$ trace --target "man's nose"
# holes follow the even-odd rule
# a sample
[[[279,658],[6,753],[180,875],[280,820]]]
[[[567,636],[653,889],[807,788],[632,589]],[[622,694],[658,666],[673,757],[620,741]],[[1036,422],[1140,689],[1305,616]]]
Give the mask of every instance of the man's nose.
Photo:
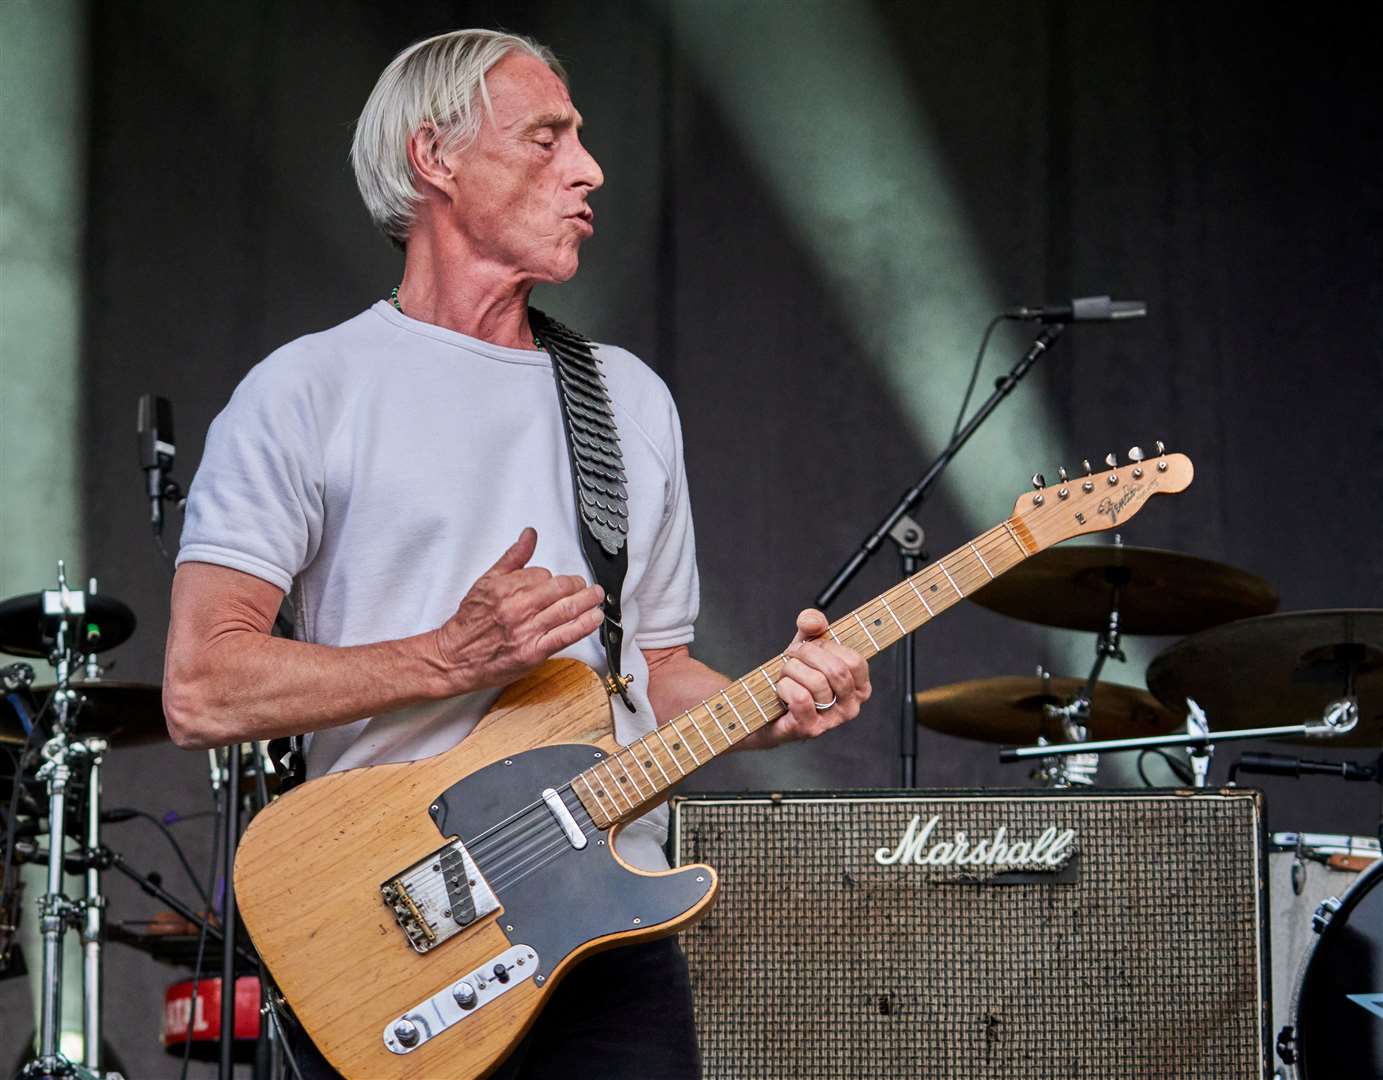
[[[592,154],[578,140],[577,147],[578,159],[575,166],[572,180],[573,186],[585,187],[590,191],[596,190],[602,186],[604,182],[603,172]]]

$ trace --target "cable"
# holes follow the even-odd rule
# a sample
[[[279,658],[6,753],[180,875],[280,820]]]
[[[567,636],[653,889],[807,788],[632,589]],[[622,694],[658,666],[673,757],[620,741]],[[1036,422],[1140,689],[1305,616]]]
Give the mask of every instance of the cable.
[[[163,821],[148,812],[132,808],[115,808],[108,813],[126,814],[149,821],[160,830],[173,848],[190,881],[208,909],[213,905],[210,896],[197,877],[180,843]]]
[[[1158,748],[1150,748],[1140,751],[1136,760],[1136,768],[1139,776],[1146,787],[1153,788],[1161,786],[1150,780],[1144,769],[1144,759],[1151,754],[1159,756],[1182,784],[1189,785],[1194,784],[1194,778],[1184,764],[1169,754],[1166,750]]]
[[[186,1080],[190,1061],[190,1056],[195,1027],[196,1009],[199,984],[201,979],[208,925],[213,913],[209,908],[204,914],[199,934],[187,1025],[180,1076],[180,1080]],[[214,815],[211,869],[205,895],[209,895],[213,892],[220,867],[221,820],[224,809],[225,794],[224,789],[217,796],[217,808]],[[222,986],[222,993],[228,992]],[[234,994],[234,987],[229,991]]]
[[[981,367],[984,354],[993,331],[997,325],[1005,319],[1005,315],[1000,314],[993,317],[987,326],[982,338],[967,387],[957,417],[951,437],[953,441],[962,428],[966,410],[974,390]]]

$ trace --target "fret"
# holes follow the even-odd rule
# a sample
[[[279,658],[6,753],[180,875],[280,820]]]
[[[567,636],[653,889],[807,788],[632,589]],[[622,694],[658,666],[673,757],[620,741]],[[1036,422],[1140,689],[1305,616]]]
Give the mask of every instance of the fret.
[[[657,784],[639,759],[640,755],[634,751],[634,747],[632,746],[628,749],[633,755],[633,759],[648,782],[653,793],[656,794],[658,790]]]
[[[1027,548],[1021,541],[1009,522],[1006,519],[1002,524],[1022,554],[1025,559],[1029,553]]]
[[[880,599],[884,607],[900,630],[900,634],[906,635],[907,631],[889,604],[885,593]]]
[[[828,626],[828,634],[836,644],[840,644],[840,641],[836,634],[833,626]]]
[[[857,612],[852,613],[854,618],[869,640],[876,652],[881,651],[877,642],[869,631],[867,627]]]
[[[684,777],[686,775],[686,771],[681,765],[675,753],[663,737],[659,727],[655,726],[653,732],[672,758],[672,762],[679,770]]]
[[[728,734],[715,715],[714,711],[710,708],[708,703],[702,702],[707,706],[709,714],[727,743],[727,748],[735,742]],[[726,693],[721,694],[738,719],[739,715]]]
[[[959,587],[944,564],[944,561],[939,561],[937,564],[959,597],[964,598],[965,594]]]
[[[728,692],[723,692],[722,696],[726,701],[739,724],[741,734],[745,733],[748,729],[744,722],[743,718],[734,704],[733,700],[729,697]],[[734,740],[730,740],[727,735],[727,739],[733,744]],[[724,734],[724,729],[722,728],[722,734]],[[719,726],[718,720],[717,725]]]
[[[623,794],[621,787],[613,772],[608,759],[601,763],[603,764],[612,783],[607,786],[623,799],[631,810],[634,805],[627,795]]]
[[[908,577],[907,582],[927,612],[930,618],[934,613],[921,592],[917,588],[912,577]]]
[[[637,779],[637,775],[629,770],[626,764],[621,764],[621,770],[632,782],[636,793],[641,801],[645,798],[642,788]],[[635,756],[630,748],[627,747],[620,751],[620,756],[628,758],[637,762]],[[656,795],[657,791],[656,786],[651,786],[650,790],[652,795]]]
[[[752,692],[743,678],[739,683],[746,691],[749,695],[751,701],[764,719],[765,723],[772,722],[758,701],[753,691]]]
[[[701,726],[694,716],[690,709],[685,715],[690,721],[705,745],[712,759],[716,754],[714,747],[709,742]],[[703,700],[700,707],[708,707],[707,702]]]
[[[612,821],[619,815],[617,813],[612,815],[601,802],[600,798],[591,784],[584,771],[578,778],[582,780],[591,796],[593,802],[602,814]]]
[[[995,575],[973,542],[969,544],[970,549],[975,555],[985,570],[991,580],[995,579]]]
[[[701,763],[691,746],[690,741],[681,732],[677,726],[677,719],[674,719],[669,725],[685,746],[687,753],[693,758],[694,767],[699,767]],[[692,725],[695,727],[694,720]]]
[[[651,746],[647,744],[647,737],[645,736],[636,744],[642,747],[647,746],[649,758],[658,769],[668,786],[672,785],[672,780],[658,759],[656,753],[653,752]]]

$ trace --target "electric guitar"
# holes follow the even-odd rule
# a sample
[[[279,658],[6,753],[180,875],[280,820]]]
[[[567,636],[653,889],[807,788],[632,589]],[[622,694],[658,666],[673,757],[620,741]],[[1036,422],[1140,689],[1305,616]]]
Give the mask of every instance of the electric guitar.
[[[483,1076],[498,1066],[530,1027],[557,982],[580,958],[602,949],[677,933],[707,911],[719,888],[716,872],[704,864],[647,874],[621,862],[613,847],[618,829],[665,799],[677,782],[786,712],[773,687],[783,665],[780,655],[625,748],[614,740],[608,694],[596,672],[574,660],[552,660],[506,690],[465,741],[434,758],[331,773],[288,792],[253,819],[240,845],[234,873],[238,904],[257,950],[308,1034],[336,1069],[353,1080]],[[1113,528],[1135,515],[1151,495],[1183,491],[1193,479],[1192,462],[1159,446],[1157,457],[1039,489],[1018,498],[1011,517],[830,625],[828,636],[869,658],[1031,555],[1068,538]]]

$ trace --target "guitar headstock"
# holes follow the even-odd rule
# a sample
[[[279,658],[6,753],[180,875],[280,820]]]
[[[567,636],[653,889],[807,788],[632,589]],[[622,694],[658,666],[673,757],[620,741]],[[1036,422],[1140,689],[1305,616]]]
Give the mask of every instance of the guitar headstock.
[[[1024,522],[1039,550],[1079,535],[1107,530],[1120,525],[1139,512],[1152,495],[1182,492],[1192,481],[1194,474],[1192,462],[1183,454],[1166,454],[1162,442],[1157,442],[1157,456],[1147,459],[1138,447],[1130,448],[1128,465],[1118,466],[1114,453],[1107,456],[1105,472],[1095,472],[1085,460],[1080,477],[1068,477],[1063,467],[1059,483],[1048,486],[1040,474],[1033,477],[1034,491],[1018,498],[1012,516]]]

